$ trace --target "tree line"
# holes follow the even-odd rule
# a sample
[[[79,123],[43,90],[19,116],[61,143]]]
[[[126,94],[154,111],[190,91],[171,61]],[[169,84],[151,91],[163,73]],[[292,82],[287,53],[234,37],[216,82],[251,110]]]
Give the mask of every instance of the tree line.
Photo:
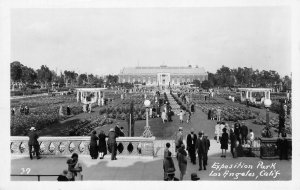
[[[38,84],[38,85],[46,88],[54,84],[67,87],[78,86],[84,86],[103,87],[104,83],[107,86],[119,86],[127,88],[133,87],[133,84],[127,83],[118,84],[118,75],[109,75],[104,78],[91,74],[81,74],[71,71],[66,70],[58,74],[54,70],[50,70],[46,65],[42,65],[39,69],[35,70],[22,64],[17,61],[11,63],[10,67],[11,71],[11,83],[22,83],[28,85]],[[277,71],[271,70],[268,71],[264,70],[260,71],[256,69],[256,70],[247,67],[232,69],[223,65],[223,66],[214,73],[208,72],[208,79],[201,83],[198,79],[193,81],[194,85],[206,89],[217,87],[262,87],[273,88],[281,85],[283,91],[291,89],[291,78],[288,76],[280,77]]]
[[[291,89],[291,78],[288,76],[280,77],[277,71],[271,70],[268,71],[264,70],[260,71],[257,69],[255,70],[251,68],[246,67],[234,69],[230,69],[230,68],[223,65],[223,66],[214,73],[208,73],[208,79],[200,83],[200,81],[194,81],[194,85],[207,89],[217,87],[256,87],[271,88],[275,88],[281,86],[283,91]]]
[[[74,71],[70,71],[66,70],[63,72],[58,73],[53,70],[50,70],[46,65],[42,65],[39,69],[35,70],[32,68],[26,66],[17,61],[10,63],[11,84],[17,84],[15,83],[23,84],[30,87],[30,86],[34,87],[35,86],[47,88],[54,85],[62,87],[86,86],[99,87],[103,87],[104,85],[109,86],[113,86],[117,85],[118,81],[118,75],[109,75],[104,78],[96,75],[84,73],[80,74]]]

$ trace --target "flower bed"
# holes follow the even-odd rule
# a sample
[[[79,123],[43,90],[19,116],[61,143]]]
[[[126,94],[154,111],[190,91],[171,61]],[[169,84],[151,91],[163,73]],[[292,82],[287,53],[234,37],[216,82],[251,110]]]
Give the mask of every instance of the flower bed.
[[[215,110],[219,107],[221,110],[221,118],[222,118],[226,121],[245,120],[251,119],[255,119],[259,114],[258,112],[254,112],[249,109],[243,108],[238,107],[224,104],[215,105],[215,104],[202,104],[198,105],[197,105],[204,113],[208,114],[208,111],[211,110]]]
[[[145,112],[146,110],[144,106],[144,94],[136,93],[132,94],[129,94],[124,100],[118,99],[112,103],[112,104],[101,107],[99,111],[99,114],[106,117],[107,118],[115,119],[124,120],[126,119],[126,115],[129,113],[130,109],[130,104],[133,100],[134,102],[134,119],[137,120],[145,120],[146,118],[146,114]],[[148,94],[147,97],[151,102],[151,105],[155,105],[154,100],[155,100],[153,95]]]

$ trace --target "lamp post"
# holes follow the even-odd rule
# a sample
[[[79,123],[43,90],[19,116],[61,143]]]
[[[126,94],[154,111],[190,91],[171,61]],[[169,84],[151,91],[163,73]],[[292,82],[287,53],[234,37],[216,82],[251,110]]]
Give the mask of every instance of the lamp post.
[[[149,108],[151,103],[149,99],[148,101],[147,98],[144,102],[144,105],[146,109],[146,122],[145,131],[143,133],[143,137],[152,137],[152,132],[151,134],[148,118],[148,114]]]
[[[265,99],[264,101],[264,105],[266,108],[266,125],[267,135],[266,133],[267,137],[271,137],[271,132],[269,130],[269,109],[272,103],[273,102],[269,99]]]

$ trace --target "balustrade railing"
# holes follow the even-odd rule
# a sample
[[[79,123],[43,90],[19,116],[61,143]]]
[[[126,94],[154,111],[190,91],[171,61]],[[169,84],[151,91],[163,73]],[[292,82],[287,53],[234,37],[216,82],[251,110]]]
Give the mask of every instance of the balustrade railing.
[[[40,154],[42,155],[59,157],[69,156],[74,153],[78,153],[80,155],[90,155],[89,151],[90,137],[86,136],[80,137],[82,136],[76,137],[41,137],[38,139],[40,147]],[[150,138],[136,137],[121,137],[117,139],[117,150],[118,155],[131,156],[154,156],[154,143],[155,137]],[[28,142],[29,138],[24,136],[12,136],[10,145],[11,155],[29,155]]]

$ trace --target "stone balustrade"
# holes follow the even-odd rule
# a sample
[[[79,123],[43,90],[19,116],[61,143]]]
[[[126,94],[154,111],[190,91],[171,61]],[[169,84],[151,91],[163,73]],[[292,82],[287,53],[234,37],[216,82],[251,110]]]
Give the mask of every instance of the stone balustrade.
[[[45,156],[49,156],[62,157],[69,156],[74,153],[78,153],[80,155],[89,155],[89,151],[90,137],[86,136],[78,136],[74,137],[41,137],[38,139],[40,146],[40,154]],[[154,145],[155,137],[150,138],[136,137],[118,137],[117,140],[117,154],[123,156],[154,157]],[[13,155],[20,155],[29,156],[28,147],[28,142],[29,138],[25,136],[12,136],[10,146],[12,156]]]
[[[288,137],[284,139],[280,139],[276,137],[272,137],[274,138],[260,138],[260,157],[263,159],[279,159],[281,151],[286,151],[287,154],[289,159],[293,158],[292,157],[292,138],[290,137]]]

